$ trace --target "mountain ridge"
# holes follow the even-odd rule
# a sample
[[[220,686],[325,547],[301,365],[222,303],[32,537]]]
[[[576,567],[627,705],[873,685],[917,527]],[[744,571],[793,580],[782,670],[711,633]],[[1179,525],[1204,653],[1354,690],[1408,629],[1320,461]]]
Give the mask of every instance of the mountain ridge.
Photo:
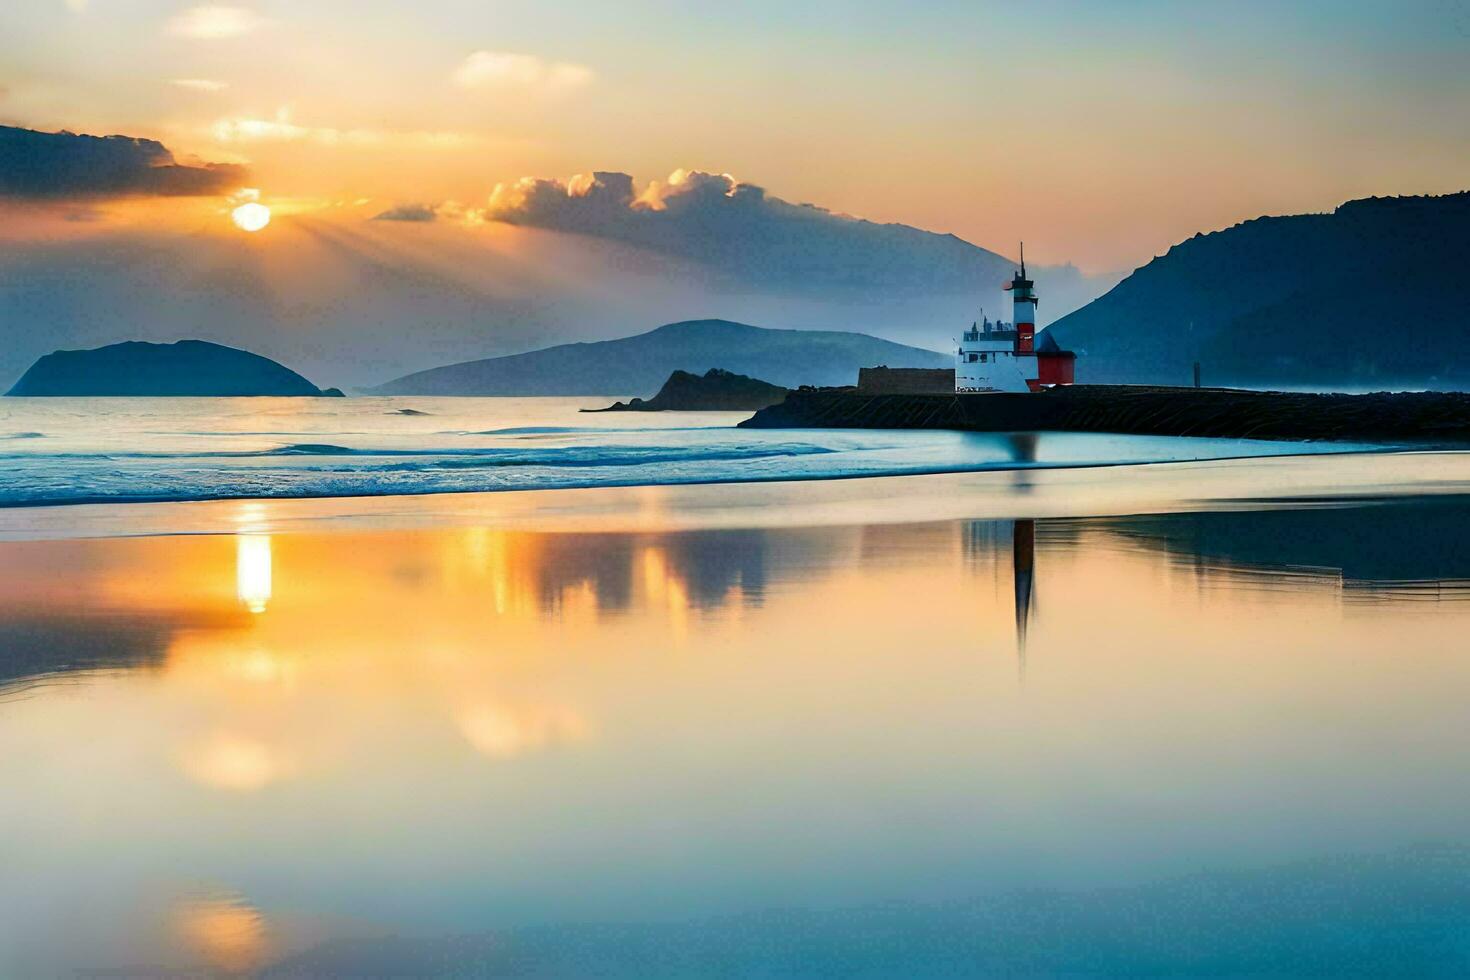
[[[500,395],[614,395],[656,390],[675,369],[699,375],[715,367],[783,386],[854,384],[858,368],[883,363],[896,367],[946,367],[952,359],[947,355],[855,332],[765,328],[719,318],[671,322],[640,334],[612,340],[572,342],[520,353],[450,364],[396,378],[367,390],[375,394]]]
[[[1103,383],[1189,383],[1193,362],[1200,361],[1209,383],[1248,385],[1306,384],[1371,387],[1392,384],[1435,387],[1470,384],[1470,259],[1470,191],[1446,195],[1355,199],[1328,213],[1259,217],[1216,232],[1195,234],[1138,269],[1102,297],[1050,325],[1061,341],[1079,351],[1078,378]]]

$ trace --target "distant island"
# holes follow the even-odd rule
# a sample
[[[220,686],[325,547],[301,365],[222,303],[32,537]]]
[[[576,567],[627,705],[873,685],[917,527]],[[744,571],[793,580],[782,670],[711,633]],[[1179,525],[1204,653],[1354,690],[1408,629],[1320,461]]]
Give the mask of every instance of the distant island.
[[[1470,381],[1470,193],[1439,196],[1372,198],[1346,202],[1330,213],[1258,218],[1218,232],[1195,235],[1137,270],[1104,296],[1054,322],[1048,329],[1064,345],[1078,351],[1077,378],[1086,382],[1188,384],[1197,360],[1207,383],[1249,387],[1398,388],[1465,389]]]
[[[764,328],[718,319],[674,322],[635,336],[608,341],[566,344],[525,353],[455,364],[411,374],[371,389],[372,394],[515,396],[560,395],[606,395],[655,390],[676,369],[700,374],[715,367],[790,389],[805,385],[837,385],[850,383],[860,368],[882,363],[895,367],[952,367],[952,356],[858,333]]]
[[[582,409],[585,412],[641,411],[755,411],[783,401],[789,389],[754,378],[717,368],[712,368],[702,376],[681,370],[674,371],[655,396],[647,400],[635,398],[628,402],[619,401],[603,409]]]
[[[338,388],[320,389],[303,376],[266,357],[243,350],[199,340],[184,340],[169,344],[130,341],[87,350],[59,350],[38,359],[6,394],[13,396],[343,396]]]

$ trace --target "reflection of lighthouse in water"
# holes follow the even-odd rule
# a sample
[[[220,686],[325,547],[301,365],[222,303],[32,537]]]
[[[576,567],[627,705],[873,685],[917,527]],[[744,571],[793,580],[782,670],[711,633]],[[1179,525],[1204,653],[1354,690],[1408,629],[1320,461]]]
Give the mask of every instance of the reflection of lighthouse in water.
[[[994,574],[998,600],[1003,580],[1001,567],[1006,544],[1005,532],[1010,531],[1010,551],[1014,606],[1014,626],[1018,668],[1021,678],[1025,675],[1027,635],[1035,604],[1035,552],[1036,522],[1033,518],[1008,521],[972,521],[965,526],[964,549],[970,560],[987,564]]]
[[[1025,676],[1027,631],[1034,598],[1034,575],[1035,521],[1031,519],[1013,521],[1013,570],[1018,667],[1021,677]]]

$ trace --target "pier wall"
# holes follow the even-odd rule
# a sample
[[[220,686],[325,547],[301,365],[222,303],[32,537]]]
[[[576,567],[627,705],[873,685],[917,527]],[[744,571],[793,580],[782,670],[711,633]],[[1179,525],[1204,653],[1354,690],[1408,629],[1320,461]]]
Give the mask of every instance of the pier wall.
[[[865,394],[953,394],[955,389],[955,369],[893,368],[881,367],[859,368],[858,391]]]
[[[1357,395],[1113,385],[1074,385],[1034,393],[936,394],[874,394],[851,388],[796,390],[781,404],[764,409],[740,425],[753,428],[900,428],[981,431],[1066,431],[1235,438],[1470,444],[1470,394],[1446,392],[1373,393]]]

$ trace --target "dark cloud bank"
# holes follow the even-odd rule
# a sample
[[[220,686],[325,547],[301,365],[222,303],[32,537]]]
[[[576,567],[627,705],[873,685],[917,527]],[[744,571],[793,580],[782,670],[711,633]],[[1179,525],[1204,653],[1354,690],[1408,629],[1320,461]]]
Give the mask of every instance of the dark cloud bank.
[[[873,290],[878,289],[961,291],[998,285],[1012,270],[1011,260],[950,235],[938,234],[899,224],[881,224],[840,215],[809,204],[792,204],[766,194],[764,189],[720,174],[677,173],[668,185],[655,185],[639,196],[629,174],[599,172],[567,182],[530,178],[497,189],[485,217],[508,223],[608,238],[697,261],[743,279],[802,288]]]
[[[42,200],[95,197],[144,196],[196,196],[222,193],[235,189],[247,176],[242,167],[220,164],[180,165],[169,150],[157,141],[117,135],[101,137],[63,132],[47,133],[21,128],[0,126],[0,196]]]
[[[625,243],[698,265],[736,291],[775,292],[792,296],[926,302],[940,296],[970,297],[969,309],[1009,310],[1000,287],[1014,271],[1014,260],[957,238],[901,224],[882,224],[835,213],[811,204],[793,204],[767,194],[763,188],[720,174],[679,171],[666,183],[653,183],[640,194],[629,174],[601,171],[564,181],[532,177],[497,187],[481,217],[495,221]],[[1036,269],[1051,317],[1069,311],[1099,295],[1118,280],[1116,276],[1085,277],[1074,267],[1067,265]],[[434,221],[443,210],[423,205],[404,205],[377,216],[385,220]]]

